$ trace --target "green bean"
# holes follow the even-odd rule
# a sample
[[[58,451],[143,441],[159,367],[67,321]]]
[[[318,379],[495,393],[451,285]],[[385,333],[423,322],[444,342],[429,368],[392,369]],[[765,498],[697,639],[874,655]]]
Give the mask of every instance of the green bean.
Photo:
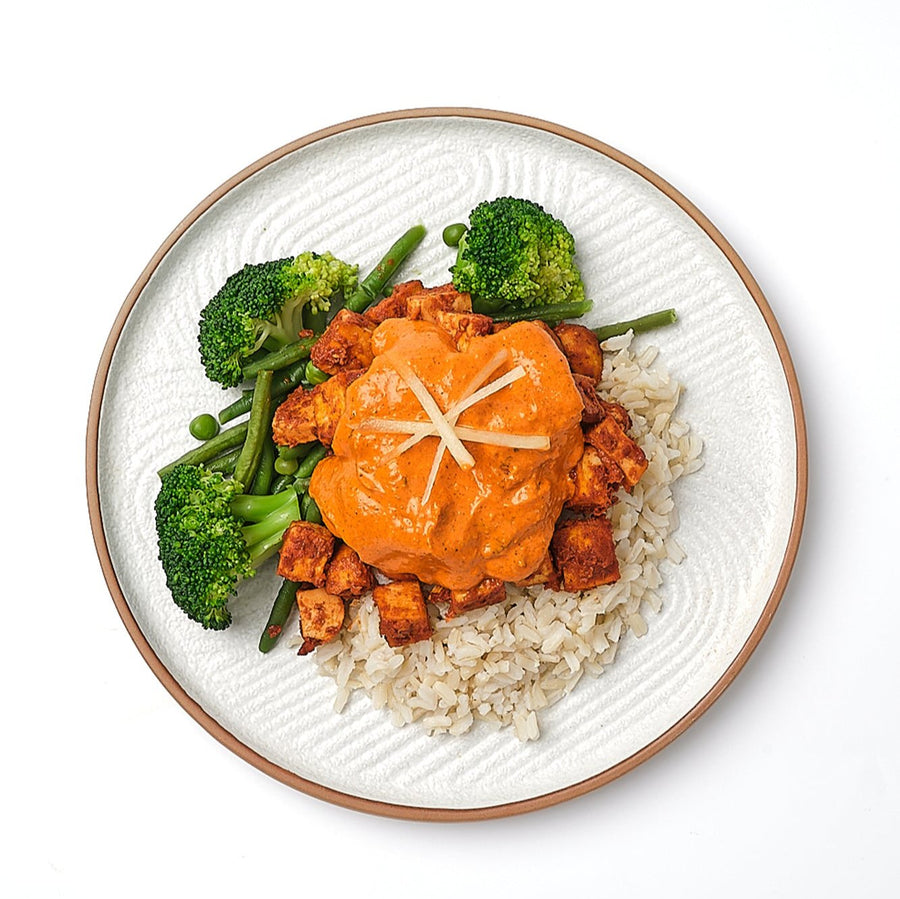
[[[238,446],[225,453],[209,461],[205,466],[211,471],[217,471],[224,474],[232,474],[236,463],[241,451],[241,446]]]
[[[270,494],[274,495],[287,489],[293,486],[294,482],[294,478],[289,475],[280,475],[274,479],[270,489]]]
[[[592,329],[594,333],[601,342],[615,336],[623,334],[630,330],[636,333],[643,333],[673,323],[677,320],[675,309],[670,308],[648,314],[634,319]]]
[[[300,505],[301,517],[306,521],[317,524],[322,524],[323,520],[321,513],[318,506],[315,501],[308,492],[303,495]]]
[[[468,227],[462,223],[455,223],[447,226],[443,229],[442,236],[443,242],[449,247],[457,247],[464,234],[468,231]]]
[[[243,390],[240,397],[219,411],[218,416],[218,420],[222,425],[248,412],[252,402],[252,390]]]
[[[244,443],[248,428],[248,423],[243,423],[222,431],[215,437],[189,451],[166,465],[158,471],[160,477],[166,474],[178,464],[204,464],[220,455],[224,452]]]
[[[280,349],[268,354],[260,359],[250,362],[242,368],[242,374],[245,379],[251,379],[264,370],[279,370],[308,357],[311,349],[316,341],[316,336],[308,336],[288,344]]]
[[[307,362],[305,372],[305,380],[314,386],[323,383],[329,379],[330,375],[319,369],[311,360]]]
[[[259,650],[264,653],[272,649],[282,633],[285,625],[296,600],[296,594],[300,585],[285,578],[277,594],[268,619],[259,642]]]
[[[346,301],[346,308],[358,313],[363,311],[380,296],[384,286],[414,249],[422,242],[426,232],[424,226],[416,225],[406,231],[391,247],[375,267],[359,284],[356,290]]]
[[[325,456],[328,452],[328,447],[321,444],[312,449],[299,465],[294,478],[309,478],[312,474],[316,466]]]
[[[306,364],[306,360],[301,360],[281,370],[276,370],[273,379],[272,394],[273,398],[280,398],[285,396],[297,387],[300,383],[305,374]]]
[[[586,300],[577,302],[535,306],[512,310],[506,309],[493,315],[494,320],[500,322],[514,322],[530,320],[560,321],[582,316],[592,308],[592,301]]]
[[[192,436],[199,440],[204,441],[208,440],[217,435],[219,431],[219,423],[214,416],[207,413],[202,413],[193,418],[189,424],[189,431]]]
[[[306,361],[303,360],[275,372],[271,394],[273,399],[280,399],[299,386],[305,373]],[[248,412],[251,406],[253,393],[252,389],[244,389],[240,397],[218,413],[219,422],[223,424]]]
[[[270,436],[267,436],[263,443],[258,469],[252,483],[249,493],[253,495],[267,495],[270,491],[276,470],[275,466],[276,456],[275,446]]]
[[[286,459],[294,459],[299,460],[305,458],[309,453],[319,442],[313,441],[293,446],[278,446],[278,457]]]
[[[249,486],[258,468],[263,446],[268,436],[271,417],[271,397],[270,393],[273,374],[271,370],[262,370],[257,376],[248,424],[248,430],[241,454],[235,466],[234,479],[244,485]]]

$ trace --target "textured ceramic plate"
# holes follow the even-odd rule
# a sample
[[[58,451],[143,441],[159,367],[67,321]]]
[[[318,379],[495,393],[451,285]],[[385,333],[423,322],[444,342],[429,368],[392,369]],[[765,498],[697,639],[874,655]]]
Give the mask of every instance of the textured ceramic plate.
[[[101,361],[91,409],[88,437],[88,488],[96,545],[114,600],[138,649],[179,703],[214,736],[251,763],[293,787],[352,808],[414,818],[472,818],[510,814],[548,805],[602,785],[641,762],[683,732],[726,688],[758,643],[782,595],[798,544],[806,491],[806,448],[798,388],[787,350],[770,309],[747,269],[711,223],[673,188],[636,162],[594,139],[542,121],[478,110],[430,109],[376,116],[339,125],[285,146],[236,176],[191,213],[156,253],[124,304]],[[152,513],[157,468],[189,446],[186,424],[197,411],[219,409],[225,394],[204,380],[196,349],[197,313],[228,275],[247,262],[285,256],[307,249],[328,249],[367,268],[405,227],[421,220],[430,233],[403,274],[436,284],[446,280],[450,254],[439,238],[443,225],[460,220],[481,200],[504,194],[532,197],[567,222],[573,233],[598,324],[674,305],[681,321],[651,337],[669,371],[687,386],[679,414],[705,442],[705,467],[675,485],[684,563],[663,566],[662,607],[642,639],[626,639],[614,664],[598,679],[583,679],[569,697],[543,713],[541,740],[521,744],[510,730],[475,729],[462,737],[430,737],[415,726],[397,729],[360,694],[339,716],[331,710],[336,686],[284,645],[264,657],[255,648],[277,581],[270,571],[245,584],[229,631],[209,634],[188,620],[170,601],[157,560]]]

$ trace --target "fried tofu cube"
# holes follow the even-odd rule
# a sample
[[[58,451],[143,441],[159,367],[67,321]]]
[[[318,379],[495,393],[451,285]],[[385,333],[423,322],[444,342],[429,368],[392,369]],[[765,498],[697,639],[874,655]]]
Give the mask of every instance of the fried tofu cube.
[[[301,635],[304,639],[299,651],[300,656],[311,652],[318,646],[335,638],[343,627],[346,609],[343,599],[320,588],[297,591],[296,600],[299,612]]]
[[[520,580],[515,581],[515,586],[521,587],[525,587],[545,584],[552,589],[558,589],[559,583],[559,575],[554,564],[549,549],[538,567],[529,575]]]
[[[582,325],[567,323],[561,323],[554,329],[573,373],[585,375],[597,381],[602,379],[603,361],[602,350],[595,334],[588,328]]]
[[[617,403],[601,400],[604,417],[609,416],[625,431],[631,428],[632,423],[628,412],[623,406]]]
[[[437,317],[439,313],[472,313],[471,296],[466,293],[460,293],[450,282],[436,287],[422,289],[409,295],[407,301],[407,316],[411,319],[438,322]]]
[[[390,295],[378,303],[371,306],[364,312],[364,318],[377,325],[390,318],[407,318],[408,310],[407,305],[410,296],[425,290],[421,280],[413,280],[395,284]]]
[[[280,552],[277,570],[278,575],[292,581],[324,587],[326,583],[326,569],[333,555],[336,539],[324,526],[305,521],[293,521],[285,532]]]
[[[286,446],[296,446],[316,440],[315,397],[315,390],[307,390],[299,386],[289,394],[277,408],[274,414],[272,428],[273,438],[276,444]]]
[[[390,647],[396,647],[410,644],[432,637],[433,630],[427,612],[420,583],[416,581],[393,581],[387,584],[376,586],[373,591],[373,598],[379,612],[380,620],[379,631]]]
[[[439,312],[472,312],[471,298],[468,294],[458,292],[451,283],[425,288],[420,280],[397,283],[388,297],[364,312],[365,318],[376,325],[390,318],[409,318],[414,320],[435,321],[434,315]]]
[[[352,548],[342,543],[336,549],[328,565],[326,573],[325,589],[330,593],[341,596],[360,596],[372,589],[374,585],[374,577],[372,571]]]
[[[566,504],[566,508],[595,514],[603,511],[615,502],[615,492],[624,482],[623,472],[607,455],[588,443],[581,458],[570,474],[574,487],[574,493]]]
[[[317,439],[325,445],[331,445],[339,420],[346,408],[346,395],[348,386],[364,372],[362,369],[342,370],[315,388],[312,393],[316,394],[314,401]]]
[[[582,417],[583,422],[592,423],[600,421],[604,415],[602,401],[597,393],[595,380],[585,375],[573,373],[572,378],[581,396],[584,406]]]
[[[488,577],[475,586],[466,590],[450,590],[450,603],[446,618],[450,619],[474,610],[504,601],[507,597],[506,589],[504,581]]]
[[[560,574],[563,588],[571,593],[618,581],[620,575],[610,521],[604,517],[595,517],[582,520],[574,519],[561,522],[557,527],[551,542],[551,551]]]
[[[432,585],[428,597],[428,601],[432,603],[449,603],[451,598],[450,590],[448,588],[438,585]]]
[[[588,443],[595,447],[622,471],[624,485],[630,492],[646,470],[648,463],[644,453],[634,440],[630,438],[612,415],[607,415],[605,418],[585,429],[585,438]]]
[[[347,387],[363,373],[363,369],[340,371],[326,381],[310,390],[300,387],[291,392],[277,408],[273,417],[272,432],[275,443],[284,446],[295,446],[315,440],[330,446],[333,439],[337,424],[345,409]]]
[[[434,312],[431,320],[445,331],[451,338],[460,352],[465,351],[473,338],[487,335],[491,333],[493,323],[492,319],[488,316],[470,312],[464,313],[438,310]]]
[[[374,356],[372,349],[372,333],[375,329],[376,325],[362,315],[345,308],[337,313],[313,347],[310,356],[312,363],[322,371],[332,375],[344,369],[367,369],[372,363]]]

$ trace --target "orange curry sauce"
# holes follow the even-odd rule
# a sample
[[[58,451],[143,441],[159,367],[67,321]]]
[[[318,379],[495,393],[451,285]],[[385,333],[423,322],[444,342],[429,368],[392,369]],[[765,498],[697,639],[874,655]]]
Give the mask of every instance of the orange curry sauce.
[[[334,455],[325,458],[314,470],[310,490],[329,529],[359,553],[362,560],[390,576],[415,575],[421,582],[457,589],[471,588],[488,576],[514,582],[528,577],[545,558],[556,521],[573,488],[567,475],[583,453],[581,422],[583,404],[566,359],[545,329],[524,321],[488,336],[474,338],[461,353],[443,329],[427,322],[389,318],[373,334],[374,361],[368,371],[351,384],[333,442]],[[399,372],[407,362],[443,412],[450,408],[501,349],[507,357],[487,379],[486,385],[520,364],[526,375],[462,412],[456,425],[516,435],[542,435],[550,438],[550,449],[520,449],[469,442],[463,443],[476,463],[466,470],[445,450],[428,502],[422,503],[440,438],[428,435],[397,457],[396,450],[408,434],[377,432],[363,424],[374,419],[430,422],[427,413]]]

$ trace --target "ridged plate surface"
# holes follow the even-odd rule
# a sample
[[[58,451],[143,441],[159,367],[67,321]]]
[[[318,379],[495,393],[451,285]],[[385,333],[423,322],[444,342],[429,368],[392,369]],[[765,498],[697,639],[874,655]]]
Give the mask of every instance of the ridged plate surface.
[[[96,454],[98,546],[110,565],[107,577],[138,645],[175,695],[215,735],[282,780],[340,802],[391,814],[428,817],[430,811],[488,812],[545,796],[542,805],[666,742],[717,688],[777,603],[796,540],[804,477],[798,461],[798,404],[770,321],[723,247],[675,200],[621,157],[513,116],[506,120],[442,113],[371,120],[329,133],[279,156],[227,190],[183,230],[143,281],[111,339],[107,368],[98,380]],[[649,617],[646,637],[626,639],[614,664],[598,679],[583,678],[573,694],[543,715],[540,741],[520,744],[512,732],[476,728],[466,736],[430,738],[415,726],[397,729],[360,694],[340,716],[332,712],[335,684],[283,646],[263,658],[255,647],[277,581],[271,571],[244,585],[231,629],[209,634],[185,618],[170,601],[157,559],[152,511],[159,466],[190,446],[186,425],[194,413],[221,408],[227,395],[204,379],[196,349],[197,313],[228,275],[247,262],[325,248],[366,268],[411,223],[423,221],[430,233],[403,275],[435,284],[445,280],[452,255],[440,240],[442,225],[462,219],[481,200],[504,194],[531,197],[565,220],[574,234],[597,324],[675,306],[680,324],[645,338],[661,348],[659,361],[687,387],[678,413],[704,442],[704,468],[675,484],[684,563],[663,566],[662,611]]]

